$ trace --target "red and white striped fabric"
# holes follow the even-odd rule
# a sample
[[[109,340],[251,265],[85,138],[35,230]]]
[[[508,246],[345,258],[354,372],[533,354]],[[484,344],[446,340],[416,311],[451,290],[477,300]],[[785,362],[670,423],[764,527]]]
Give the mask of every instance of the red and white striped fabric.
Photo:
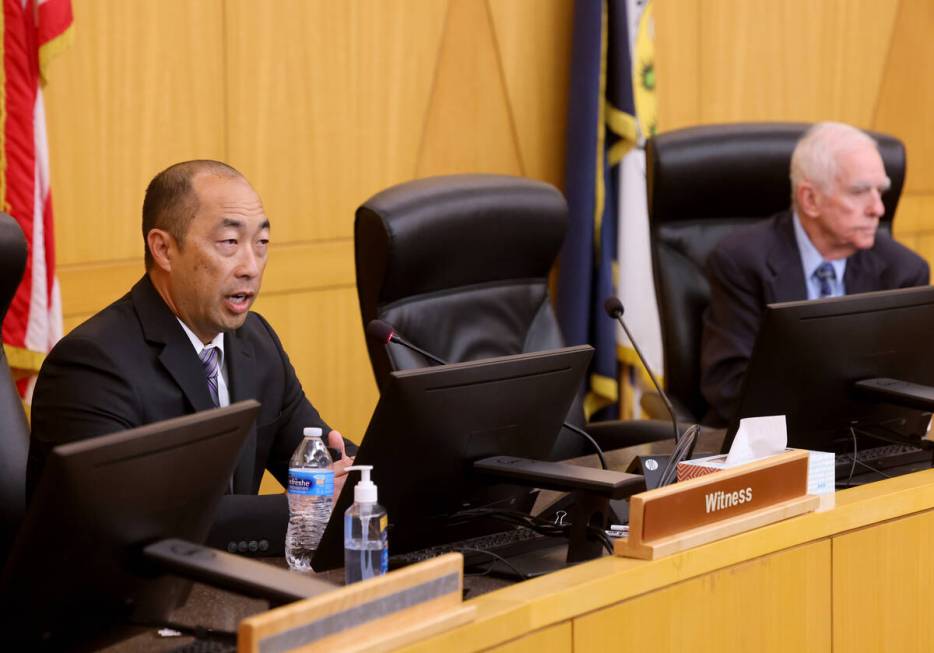
[[[32,383],[45,355],[62,334],[61,300],[55,270],[53,219],[45,115],[41,88],[48,62],[71,42],[73,35],[73,19],[71,0],[3,0],[2,25],[2,69],[0,113],[0,196],[3,210],[11,215],[20,225],[27,239],[29,250],[24,277],[3,323],[2,337],[9,364],[14,371],[21,394],[26,398],[31,392]]]

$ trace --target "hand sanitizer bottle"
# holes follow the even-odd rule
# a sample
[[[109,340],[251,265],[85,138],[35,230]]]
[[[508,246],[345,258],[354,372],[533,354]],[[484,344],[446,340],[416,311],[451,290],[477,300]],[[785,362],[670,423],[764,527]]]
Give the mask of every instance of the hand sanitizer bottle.
[[[366,465],[348,467],[346,471],[360,470],[362,479],[354,488],[354,504],[346,510],[344,517],[345,578],[347,584],[384,574],[388,567],[388,546],[387,533],[388,517],[385,509],[377,503],[377,486],[369,480],[372,466]]]

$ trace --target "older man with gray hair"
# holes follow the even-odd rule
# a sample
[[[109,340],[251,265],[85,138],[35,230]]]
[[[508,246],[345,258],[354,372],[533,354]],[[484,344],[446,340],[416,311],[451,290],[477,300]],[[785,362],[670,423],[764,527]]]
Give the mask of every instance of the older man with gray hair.
[[[884,208],[881,197],[891,186],[876,144],[870,136],[848,124],[825,122],[812,126],[796,145],[791,162],[792,208],[755,225],[738,231],[721,241],[706,263],[712,298],[704,320],[701,361],[702,371],[701,390],[711,408],[703,422],[713,426],[725,426],[738,408],[740,387],[766,304],[825,297],[929,284],[929,267],[918,255],[877,230]]]

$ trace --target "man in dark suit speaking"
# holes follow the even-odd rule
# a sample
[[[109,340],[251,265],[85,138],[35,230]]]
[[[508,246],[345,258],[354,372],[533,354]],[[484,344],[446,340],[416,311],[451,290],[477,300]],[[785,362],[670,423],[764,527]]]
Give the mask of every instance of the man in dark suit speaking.
[[[701,390],[711,408],[703,422],[713,426],[725,426],[738,409],[741,384],[766,304],[923,285],[929,282],[929,267],[922,258],[877,230],[884,208],[881,197],[891,185],[874,140],[859,129],[840,123],[821,123],[812,127],[797,144],[791,159],[792,208],[754,226],[740,230],[720,242],[706,263],[712,298],[704,319],[701,361]]]
[[[258,418],[246,441],[232,481],[231,494],[223,499],[216,528],[242,530],[218,544],[256,549],[259,540],[275,551],[282,545],[250,530],[252,522],[271,518],[262,512],[275,511],[283,538],[287,511],[285,497],[254,497],[265,468],[286,486],[289,458],[301,440],[304,426],[318,426],[330,430],[306,397],[276,334],[263,317],[249,311],[258,293],[267,259],[270,225],[259,196],[239,171],[217,161],[190,161],[174,165],[157,175],[147,188],[143,208],[146,273],[127,294],[73,330],[55,346],[42,366],[33,397],[32,426],[26,489],[30,496],[49,452],[54,445],[135,427],[251,398],[262,403]],[[345,455],[334,465],[338,492],[349,460]],[[328,445],[343,452],[345,442],[337,431],[329,431]]]

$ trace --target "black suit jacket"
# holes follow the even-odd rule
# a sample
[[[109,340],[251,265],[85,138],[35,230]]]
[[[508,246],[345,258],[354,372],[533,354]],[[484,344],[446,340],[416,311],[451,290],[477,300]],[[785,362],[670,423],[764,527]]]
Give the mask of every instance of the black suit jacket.
[[[703,422],[713,426],[725,426],[738,409],[741,384],[766,304],[807,299],[807,290],[796,240],[791,211],[785,211],[769,219],[738,231],[720,242],[707,261],[707,271],[711,289],[711,301],[704,317],[701,359],[701,390],[711,408]],[[844,282],[847,294],[925,285],[929,283],[929,267],[921,257],[893,240],[886,233],[878,232],[872,249],[857,252],[847,259]]]
[[[56,445],[213,408],[199,358],[176,318],[155,290],[148,277],[143,277],[127,294],[72,331],[55,346],[42,366],[33,396],[31,437],[27,474],[27,493],[31,496],[49,451]],[[225,334],[225,352],[230,402],[256,398],[262,406],[246,440],[233,479],[234,494],[223,498],[214,532],[208,542],[228,548],[260,549],[259,543],[265,541],[269,553],[280,551],[288,512],[284,496],[252,497],[258,490],[265,468],[286,486],[289,458],[302,438],[303,426],[319,426],[329,430],[305,395],[275,332],[261,316],[251,312],[240,329]]]

